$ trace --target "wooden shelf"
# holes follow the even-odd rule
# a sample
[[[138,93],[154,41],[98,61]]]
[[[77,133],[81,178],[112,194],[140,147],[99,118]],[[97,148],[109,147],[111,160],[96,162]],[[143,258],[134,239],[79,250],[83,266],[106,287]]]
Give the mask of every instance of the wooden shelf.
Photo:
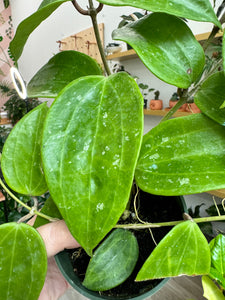
[[[138,56],[134,50],[132,49],[130,50],[124,51],[109,55],[106,57],[108,61],[109,60],[117,60],[122,61],[131,59],[138,58]]]
[[[122,61],[131,59],[138,58],[138,56],[134,50],[132,49],[130,50],[124,51],[109,55],[106,57],[108,61],[109,60],[115,60]],[[209,37],[210,33],[211,32],[206,32],[208,33],[204,33],[195,35],[196,39],[200,42],[205,40]],[[222,32],[218,32],[215,37],[222,37],[223,33]]]
[[[208,33],[204,33],[195,35],[196,39],[200,42],[205,40],[208,39],[208,38],[210,34],[210,32],[206,32]],[[216,35],[215,37],[217,38],[218,37],[222,37],[223,35],[223,34],[220,30]]]
[[[225,198],[225,189],[219,189],[217,190],[210,191],[206,192],[212,195],[216,196],[220,198]]]
[[[161,110],[156,110],[144,109],[144,115],[148,115],[161,116],[165,116],[168,112],[169,111]],[[193,113],[187,112],[177,112],[172,116],[174,117],[178,117],[191,115]]]
[[[11,121],[7,118],[0,118],[0,125],[4,125],[11,124]]]

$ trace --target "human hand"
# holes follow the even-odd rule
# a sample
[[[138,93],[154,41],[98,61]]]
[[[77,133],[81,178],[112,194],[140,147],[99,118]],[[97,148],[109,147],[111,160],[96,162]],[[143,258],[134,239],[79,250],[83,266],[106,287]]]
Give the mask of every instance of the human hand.
[[[65,249],[71,249],[76,248],[80,246],[73,237],[69,231],[64,221],[60,220],[52,223],[49,223],[38,228],[37,229],[44,241],[46,248],[48,259],[48,268],[45,283],[38,300],[55,300],[64,294],[69,287],[68,283],[63,276],[57,266],[54,257],[54,255],[61,251]]]

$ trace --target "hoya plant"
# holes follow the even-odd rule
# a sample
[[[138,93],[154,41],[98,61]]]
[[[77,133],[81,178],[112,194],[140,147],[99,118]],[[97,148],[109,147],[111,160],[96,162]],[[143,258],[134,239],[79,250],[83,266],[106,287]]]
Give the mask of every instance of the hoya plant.
[[[155,195],[178,196],[225,188],[225,80],[224,71],[216,68],[201,80],[199,78],[205,66],[205,51],[217,32],[222,29],[223,15],[219,21],[209,0],[190,1],[162,0],[100,0],[97,9],[90,0],[87,12],[79,6],[76,0],[44,0],[36,12],[20,23],[9,49],[15,61],[19,59],[29,36],[35,28],[65,2],[70,2],[80,12],[91,17],[103,62],[104,70],[90,56],[74,51],[66,51],[55,55],[37,72],[27,85],[28,97],[56,98],[50,107],[43,103],[24,116],[14,127],[6,141],[2,152],[1,167],[7,185],[16,193],[34,197],[42,195],[48,191],[51,196],[41,211],[24,203],[9,191],[10,195],[29,211],[50,222],[58,218],[64,219],[71,233],[91,258],[83,284],[89,289],[97,291],[106,290],[123,282],[130,275],[136,263],[138,251],[137,239],[130,230],[172,225],[172,229],[155,248],[139,271],[135,281],[140,281],[182,275],[203,275],[204,295],[210,299],[224,299],[225,279],[224,236],[220,233],[209,245],[197,224],[201,222],[223,220],[225,215],[191,219],[187,214],[184,220],[160,223],[116,225],[127,207],[134,182],[141,190]],[[99,39],[96,17],[103,5],[128,6],[149,10],[149,14],[138,20],[113,31],[111,38],[125,42],[132,46],[146,67],[161,80],[180,89],[179,101],[156,127],[143,136],[143,97],[134,79],[125,72],[111,74]],[[6,299],[37,299],[44,283],[47,267],[46,252],[44,244],[37,230],[23,222],[11,222],[0,225],[0,276],[1,298]],[[203,22],[211,22],[214,26],[208,41],[202,47],[197,41],[183,18]],[[203,113],[173,119],[169,119],[175,111],[192,97]],[[26,282],[27,290],[20,282]],[[1,183],[7,192],[8,187]]]

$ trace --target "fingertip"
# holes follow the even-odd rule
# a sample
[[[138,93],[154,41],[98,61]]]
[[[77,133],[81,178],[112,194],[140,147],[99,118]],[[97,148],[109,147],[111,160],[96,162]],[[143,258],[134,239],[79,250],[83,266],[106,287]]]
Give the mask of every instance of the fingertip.
[[[48,258],[49,257],[53,256],[62,251],[65,249],[71,249],[80,247],[79,243],[75,240],[71,233],[66,225],[64,220],[60,220],[58,221],[46,224],[38,228],[37,229],[44,241],[46,248]]]

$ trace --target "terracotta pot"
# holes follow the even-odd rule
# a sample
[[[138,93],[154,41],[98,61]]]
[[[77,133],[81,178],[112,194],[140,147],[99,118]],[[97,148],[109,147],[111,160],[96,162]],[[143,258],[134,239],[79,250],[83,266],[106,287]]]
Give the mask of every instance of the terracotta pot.
[[[175,101],[169,100],[169,107],[171,108],[175,106],[178,101],[179,100]]]
[[[201,111],[197,106],[195,103],[187,103],[186,110],[188,112],[196,113],[200,113]]]
[[[153,110],[162,110],[163,106],[163,101],[159,99],[157,100],[152,100],[154,99],[150,100],[150,109]]]
[[[174,101],[170,100],[169,103],[169,107],[171,108],[175,106],[178,101]],[[182,105],[178,110],[179,111],[183,111],[181,112],[186,111],[186,108],[187,104],[186,103]]]

